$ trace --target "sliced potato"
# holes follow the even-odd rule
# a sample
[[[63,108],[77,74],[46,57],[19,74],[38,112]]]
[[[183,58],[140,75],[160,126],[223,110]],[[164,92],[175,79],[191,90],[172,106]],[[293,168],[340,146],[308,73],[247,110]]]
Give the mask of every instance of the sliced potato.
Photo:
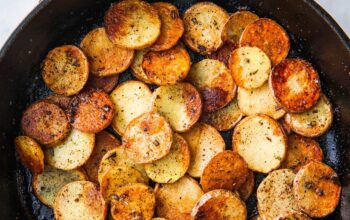
[[[151,105],[150,103],[152,94],[150,90],[147,85],[141,82],[131,80],[133,81],[127,81],[117,87],[110,95],[115,109],[115,115],[113,119],[112,126],[115,131],[121,135],[123,135],[128,124],[134,119],[142,114],[151,110]]]
[[[76,169],[67,171],[57,169],[51,166],[46,166],[43,173],[33,175],[32,180],[32,185],[34,193],[39,200],[46,205],[53,209],[54,201],[60,189],[67,184],[71,182],[82,180],[86,180],[87,178],[85,174],[81,171]]]
[[[191,215],[191,211],[200,197],[203,195],[203,191],[195,180],[188,176],[184,176],[175,183],[165,184],[157,184],[155,190],[157,204],[156,206],[157,216],[165,218],[168,220],[175,220],[179,219],[184,220],[192,220]]]
[[[311,218],[305,214],[301,212],[292,211],[288,211],[290,212],[287,212],[276,217],[275,220],[311,220]]]
[[[262,218],[258,215],[255,216],[249,219],[252,220],[262,220]]]
[[[95,142],[95,135],[90,133],[83,132],[76,129],[72,129],[72,130],[68,137],[62,142],[52,147],[45,150],[45,159],[48,164],[59,169],[66,170],[71,170],[81,166],[88,160],[93,150]]]
[[[167,220],[165,218],[157,217],[156,218],[152,218],[152,220]]]
[[[71,99],[71,97],[62,95],[54,94],[52,94],[44,98],[44,100],[48,100],[55,104],[64,110],[67,110],[69,108],[69,104]]]
[[[183,132],[191,128],[193,124],[197,122],[201,114],[202,103],[199,92],[189,83],[176,83],[178,84],[167,86],[161,86],[156,89],[153,93],[152,98],[153,107],[161,114],[165,117],[170,124],[173,130],[179,132]]]
[[[238,195],[234,193],[227,190],[218,189],[206,193],[201,197],[195,206],[192,211],[192,216],[193,220],[207,220],[220,219],[241,220],[247,220],[247,210],[245,205],[243,201],[241,201]]]
[[[314,107],[307,111],[302,113],[290,113],[286,114],[285,119],[286,124],[295,132],[301,135],[308,137],[314,137],[319,136],[325,133],[330,127],[332,123],[333,119],[333,112],[332,107],[329,101],[326,96],[322,95]]]
[[[188,76],[188,80],[193,83],[193,85],[197,87],[201,93],[203,100],[203,111],[207,112],[211,112],[219,109],[225,106],[234,98],[236,91],[236,86],[228,69],[222,62],[216,60],[210,59],[204,59],[199,62],[192,65]]]
[[[87,87],[93,89],[102,90],[107,93],[110,93],[115,87],[117,85],[119,76],[117,75],[106,76],[102,77],[96,76],[91,74],[87,83]]]
[[[135,77],[139,80],[145,83],[151,84],[151,81],[149,80],[142,67],[142,63],[144,55],[148,52],[148,49],[144,49],[142,50],[137,50],[135,56],[135,57],[131,65],[132,72]]]
[[[279,124],[280,124],[284,131],[287,136],[292,134],[293,132],[288,124],[286,123],[285,118],[280,118],[282,119],[278,120]]]
[[[298,206],[302,209],[302,211],[312,217],[319,218],[324,217],[333,212],[337,206],[340,200],[341,186],[337,175],[335,171],[330,167],[320,162],[314,161],[301,168],[297,174],[294,180],[293,188],[295,197],[297,201]]]
[[[44,169],[44,155],[43,150],[42,150],[40,145],[33,139],[27,136],[19,136],[15,138],[16,151],[20,160],[31,172],[36,173],[42,173]]]
[[[228,68],[229,66],[229,60],[232,53],[237,47],[235,44],[229,43],[225,43],[216,51],[207,56],[209,57],[207,58],[217,60],[223,62]]]
[[[68,96],[76,94],[81,90],[82,90],[88,79],[89,73],[89,67],[88,60],[84,53],[77,47],[73,45],[64,45],[53,49],[49,52],[42,64],[42,76],[45,83],[49,88],[57,94]]]
[[[286,138],[283,131],[277,122],[271,118],[265,115],[256,115],[252,116],[249,116],[244,119],[235,127],[232,142],[233,149],[247,162],[249,169],[263,173],[267,173],[279,167],[285,156],[287,148]]]
[[[104,21],[107,34],[110,40],[115,44],[119,46],[124,48],[135,49],[142,49],[147,47],[153,44],[157,39],[160,34],[161,26],[161,21],[158,14],[157,10],[152,6],[145,1],[133,0],[124,0],[111,5],[111,6],[104,16]]]
[[[193,5],[187,9],[183,16],[185,30],[184,35],[184,41],[188,47],[197,52],[203,55],[209,54],[217,50],[223,43],[221,39],[221,33],[225,24],[229,17],[228,13],[222,8],[215,4],[211,2],[201,2]]]
[[[238,190],[237,190],[239,194],[241,199],[244,201],[245,201],[249,198],[252,193],[254,189],[255,181],[254,172],[250,170],[249,169],[247,178],[246,180]]]

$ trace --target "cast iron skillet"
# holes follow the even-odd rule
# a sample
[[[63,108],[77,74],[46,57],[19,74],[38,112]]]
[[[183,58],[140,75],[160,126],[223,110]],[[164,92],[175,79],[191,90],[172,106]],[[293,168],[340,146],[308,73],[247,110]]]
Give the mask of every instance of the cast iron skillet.
[[[78,44],[83,35],[93,28],[102,25],[102,16],[112,1],[106,0],[48,0],[41,3],[20,25],[12,35],[0,52],[0,146],[0,219],[53,219],[52,211],[42,204],[33,196],[30,184],[30,173],[16,161],[13,142],[14,137],[19,134],[19,120],[22,112],[28,104],[48,94],[49,90],[45,87],[40,76],[40,63],[48,51],[58,45],[74,43]],[[333,167],[339,173],[343,189],[340,204],[335,212],[325,219],[350,219],[350,107],[350,40],[329,15],[312,0],[216,0],[215,2],[230,12],[245,8],[253,11],[262,17],[269,17],[276,20],[289,32],[292,42],[292,49],[288,57],[301,57],[311,62],[319,72],[324,93],[331,99],[335,112],[334,122],[329,132],[318,139],[324,151],[326,163]],[[179,8],[181,13],[197,0],[176,0],[171,2]],[[248,200],[249,216],[255,215],[255,195]],[[231,133],[223,133],[226,143],[230,147]],[[200,56],[191,54],[192,62],[199,60]],[[131,78],[129,73],[123,75],[121,81]],[[257,182],[261,181],[263,176],[259,174]]]

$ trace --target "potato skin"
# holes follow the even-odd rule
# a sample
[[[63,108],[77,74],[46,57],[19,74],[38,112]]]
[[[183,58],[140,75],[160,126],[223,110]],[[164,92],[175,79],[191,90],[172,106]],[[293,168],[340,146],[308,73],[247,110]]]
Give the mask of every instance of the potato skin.
[[[131,65],[132,72],[133,76],[134,76],[139,80],[145,83],[150,84],[152,83],[148,78],[144,71],[142,67],[143,58],[145,54],[150,50],[146,48],[146,49],[141,50],[137,50],[135,54],[135,57]]]
[[[246,201],[250,196],[254,190],[255,182],[255,176],[253,171],[249,170],[248,173],[246,181],[241,186],[238,190],[237,190],[240,196],[240,198],[244,201]]]
[[[229,66],[229,60],[232,53],[237,47],[237,45],[230,43],[224,43],[218,50],[214,52],[209,55],[208,56],[209,59],[212,59],[217,60],[223,62],[228,68]]]
[[[42,173],[44,169],[44,154],[39,144],[33,139],[27,136],[19,136],[15,138],[16,151],[22,164],[26,166],[31,172],[36,173]]]
[[[117,75],[106,76],[102,77],[96,76],[91,74],[89,77],[87,84],[87,87],[92,89],[101,90],[102,90],[107,93],[110,93],[115,87],[117,85],[119,76]]]

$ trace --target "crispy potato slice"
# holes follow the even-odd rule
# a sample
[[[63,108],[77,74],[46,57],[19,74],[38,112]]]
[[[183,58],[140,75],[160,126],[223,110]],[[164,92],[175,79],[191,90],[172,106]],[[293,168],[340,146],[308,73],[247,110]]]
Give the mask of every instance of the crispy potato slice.
[[[175,6],[169,3],[163,2],[156,2],[151,5],[156,8],[159,14],[162,25],[161,26],[161,31],[160,35],[157,40],[150,48],[150,50],[155,51],[161,51],[169,49],[176,44],[183,34],[184,30],[184,26],[178,10]]]
[[[55,104],[61,108],[65,111],[69,108],[69,102],[70,104],[71,97],[62,95],[55,94],[51,94],[53,95],[50,95],[44,98],[44,100],[48,100]]]
[[[308,137],[314,137],[319,136],[325,133],[330,127],[332,123],[333,119],[333,112],[332,107],[329,101],[326,96],[322,95],[314,107],[307,111],[302,113],[287,113],[285,117],[285,121],[288,126],[295,132],[301,135]]]
[[[111,214],[114,220],[131,220],[138,219],[147,220],[151,220],[153,215],[156,201],[154,192],[152,188],[143,184],[138,183],[122,187],[118,192],[112,201],[111,210]]]
[[[166,184],[157,184],[155,190],[157,204],[156,208],[157,216],[165,218],[169,220],[175,220],[179,219],[184,220],[191,220],[191,211],[200,197],[203,195],[203,191],[195,180],[190,177],[186,175],[174,183]]]
[[[196,123],[201,115],[202,103],[199,92],[192,85],[188,83],[176,83],[178,84],[167,86],[161,86],[156,89],[153,93],[152,98],[153,107],[161,114],[165,117],[170,124],[173,130],[178,132],[182,132],[186,131],[192,127],[192,125]]]
[[[46,160],[48,164],[59,169],[66,170],[71,170],[81,166],[88,160],[93,150],[95,142],[95,134],[87,133],[80,131],[76,129],[72,129],[72,130],[68,137],[62,142],[56,145],[51,148],[49,148],[44,151]]]
[[[152,6],[145,1],[133,0],[124,0],[111,5],[111,6],[104,16],[104,21],[107,34],[110,40],[115,44],[121,47],[132,49],[142,49],[147,47],[153,44],[157,39],[160,34],[161,26],[161,21],[158,14],[157,10]]]
[[[208,56],[209,59],[212,59],[217,60],[223,62],[228,68],[229,66],[229,60],[232,53],[237,47],[235,44],[229,43],[225,43],[216,51],[209,55]]]
[[[289,211],[285,213],[280,215],[275,218],[277,220],[311,220],[311,218],[305,214],[301,212],[291,211]]]
[[[87,87],[92,89],[101,90],[102,90],[107,93],[110,93],[115,87],[117,85],[119,76],[117,75],[106,76],[102,77],[96,76],[91,74],[87,83]]]
[[[299,210],[298,206],[293,194],[293,182],[295,175],[293,171],[289,169],[281,169],[272,172],[261,182],[257,190],[257,205],[259,212],[260,216],[264,219],[275,219],[279,215],[288,211]]]
[[[54,201],[60,189],[67,184],[71,182],[82,180],[87,180],[86,175],[81,171],[76,169],[67,171],[57,169],[51,166],[46,166],[43,173],[33,175],[32,180],[32,185],[34,193],[39,200],[46,205],[53,209]]]
[[[161,183],[172,183],[184,176],[189,166],[190,162],[190,152],[189,147],[186,141],[182,136],[178,134],[173,134],[173,142],[169,153],[164,157],[151,163],[144,165],[147,176],[151,178],[154,182]]]
[[[107,206],[100,193],[96,185],[91,182],[87,181],[76,181],[66,185],[59,191],[54,203],[54,211],[55,219],[60,220],[104,220],[106,216],[107,212]]]
[[[245,28],[241,36],[239,44],[240,44],[240,47],[246,46],[257,47],[264,51],[270,59],[273,66],[279,63],[287,57],[290,47],[290,42],[289,37],[285,30],[281,26],[271,19],[265,18],[260,18],[252,23],[248,24]]]
[[[222,189],[218,189],[206,193],[201,197],[195,206],[192,211],[192,216],[193,220],[206,220],[219,219],[242,220],[247,220],[247,210],[245,205],[243,201],[241,201],[238,195],[234,193],[227,190]]]
[[[275,119],[279,119],[285,115],[285,110],[274,100],[273,95],[269,87],[268,83],[266,83],[259,88],[254,89],[250,90],[242,88],[243,87],[238,87],[237,95],[238,105],[241,110],[244,114],[249,116],[261,113],[269,116]]]
[[[262,220],[262,218],[258,215],[255,216],[249,219],[252,220]]]
[[[19,136],[15,138],[16,151],[20,160],[31,172],[36,173],[42,173],[44,169],[44,154],[42,149],[40,145],[33,139],[27,136]]]
[[[252,116],[249,116],[245,118],[235,127],[232,140],[233,149],[247,162],[249,169],[263,173],[267,173],[279,167],[285,156],[287,148],[286,138],[283,131],[277,122],[271,118],[265,115],[256,115]]]
[[[142,67],[142,63],[144,55],[149,51],[148,49],[145,49],[141,50],[137,50],[135,56],[135,57],[131,65],[132,72],[135,77],[139,80],[145,83],[150,84],[152,83],[148,78],[144,71]]]
[[[67,137],[70,131],[70,125],[67,117],[65,113],[61,108],[54,104],[44,100],[42,101],[38,101],[30,105],[24,112],[22,116],[21,123],[21,128],[24,134],[36,140],[41,144],[48,145],[55,144]]]
[[[241,199],[244,201],[245,201],[249,198],[252,193],[254,189],[255,181],[254,172],[250,170],[248,172],[247,178],[243,185],[242,186],[237,189],[239,190],[237,190],[239,194]]]
[[[223,43],[221,39],[221,33],[225,24],[229,17],[228,13],[222,8],[215,4],[211,2],[201,2],[193,5],[187,9],[183,16],[185,30],[183,39],[185,43],[190,49],[203,55],[209,54],[217,50]]]
[[[42,64],[42,76],[45,83],[49,88],[57,94],[68,96],[76,94],[81,90],[82,90],[88,79],[89,73],[89,67],[88,60],[84,53],[77,47],[72,45],[64,45],[53,49],[49,52]]]
[[[190,57],[185,48],[177,46],[172,48],[165,51],[149,51],[144,55],[142,63],[142,68],[148,79],[153,83],[157,85],[171,85],[183,80],[187,75],[190,69],[191,63]]]
[[[335,171],[330,167],[320,162],[314,161],[301,168],[297,174],[294,180],[293,188],[295,197],[297,201],[298,206],[302,209],[302,211],[312,217],[319,218],[324,217],[333,212],[339,203],[341,190],[341,186],[337,175]]]
[[[270,86],[273,92],[275,98],[278,103],[289,112],[303,112],[313,107],[316,103],[320,96],[321,92],[320,80],[319,79],[318,74],[314,69],[311,64],[304,60],[300,59],[286,59],[276,66],[275,67],[270,75]]]
[[[141,82],[130,80],[132,81],[127,81],[117,87],[110,95],[115,109],[115,116],[113,119],[112,126],[115,131],[121,135],[123,135],[128,124],[134,119],[142,114],[151,110],[151,98],[152,94],[150,90],[147,85]]]
[[[199,62],[192,65],[190,71],[188,75],[188,80],[194,84],[200,91],[203,98],[203,112],[211,112],[222,108],[228,104],[234,97],[236,93],[236,86],[233,80],[229,70],[222,62],[216,60],[210,59],[204,59]]]

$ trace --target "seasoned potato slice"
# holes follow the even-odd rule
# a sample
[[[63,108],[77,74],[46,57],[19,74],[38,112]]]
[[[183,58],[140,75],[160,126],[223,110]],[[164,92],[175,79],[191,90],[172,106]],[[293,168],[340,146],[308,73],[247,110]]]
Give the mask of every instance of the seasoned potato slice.
[[[278,168],[285,157],[287,146],[285,135],[277,122],[268,116],[262,115],[257,115],[253,116],[249,116],[242,120],[235,128],[233,135],[233,140],[232,145],[234,150],[247,162],[249,169],[263,173],[267,173],[274,169]]]
[[[40,143],[45,145],[58,143],[59,142],[68,136],[70,129],[70,125],[67,117],[65,113],[61,108],[54,104],[44,100],[45,101],[39,101],[32,104],[25,110],[22,116],[21,123],[21,128],[24,134],[34,139]]]
[[[198,123],[192,127],[189,131],[183,133],[183,136],[186,140],[189,146],[190,150],[191,160],[189,168],[187,172],[194,177],[200,177],[202,174],[204,169],[212,158],[217,154],[225,150],[225,143],[219,132],[213,127],[207,124],[203,123]]]
[[[46,166],[43,173],[33,175],[32,181],[32,185],[34,193],[39,200],[46,205],[53,208],[55,198],[56,198],[57,194],[62,187],[71,182],[82,180],[86,180],[87,178],[84,173],[79,170],[72,170],[66,171],[55,168],[51,166]]]
[[[153,93],[152,98],[153,107],[161,114],[165,117],[170,124],[173,130],[179,132],[183,132],[191,128],[193,124],[197,122],[201,114],[202,104],[201,100],[200,95],[196,89],[192,85],[188,83],[176,83],[178,84],[167,86],[161,86],[156,89]]]
[[[68,170],[74,169],[83,165],[89,158],[93,150],[95,142],[95,135],[90,133],[83,132],[76,129],[72,129],[72,130],[68,137],[62,142],[52,147],[45,150],[45,159],[47,163],[59,169]]]
[[[152,220],[167,220],[164,218],[158,217],[156,218],[152,218]]]
[[[189,147],[186,141],[182,136],[178,134],[173,134],[173,142],[169,153],[164,157],[151,163],[143,165],[147,174],[154,182],[161,183],[172,183],[176,181],[180,178],[185,175],[190,163],[190,152]]]
[[[252,193],[254,189],[255,181],[254,172],[250,170],[249,169],[247,178],[246,180],[238,190],[237,190],[239,194],[241,199],[244,201],[245,201],[249,198]]]
[[[153,44],[157,39],[160,34],[161,26],[161,21],[158,14],[157,10],[152,6],[145,1],[133,0],[124,0],[111,5],[111,6],[104,16],[104,21],[107,34],[110,40],[115,44],[121,47],[132,49],[142,49],[147,47]]]
[[[48,100],[55,104],[64,110],[67,110],[69,108],[69,104],[71,99],[71,97],[62,95],[55,94],[51,94],[53,95],[50,95],[44,98],[44,100]]]
[[[269,116],[275,119],[278,119],[284,116],[286,112],[283,108],[281,108],[279,104],[274,100],[273,95],[269,87],[268,83],[266,83],[259,88],[254,89],[250,90],[239,87],[237,93],[238,105],[241,110],[244,114],[249,116],[261,113]]]
[[[232,53],[237,47],[235,44],[229,43],[225,43],[216,51],[209,55],[208,56],[209,59],[212,59],[217,60],[222,62],[228,67],[230,66],[228,65],[230,57]]]
[[[322,95],[314,107],[307,111],[302,113],[290,113],[286,114],[285,119],[286,124],[295,132],[301,135],[308,137],[314,137],[319,136],[325,133],[330,127],[332,123],[333,119],[333,112],[332,107],[328,100],[326,96]]]
[[[84,53],[77,47],[72,45],[64,45],[53,49],[49,52],[42,64],[42,76],[45,83],[49,88],[57,94],[68,96],[76,94],[81,90],[82,90],[88,79],[89,73],[89,67],[88,60]]]
[[[238,195],[234,193],[227,190],[218,189],[206,193],[201,197],[195,206],[192,211],[192,216],[193,220],[207,220],[220,219],[241,220],[247,220],[247,212],[246,207],[243,201],[241,201]]]
[[[87,87],[92,89],[101,90],[102,90],[107,93],[110,93],[115,87],[117,85],[119,76],[117,75],[106,76],[102,77],[96,76],[91,74],[87,83]]]
[[[36,173],[42,173],[44,169],[44,155],[43,150],[42,150],[40,145],[33,139],[27,136],[19,136],[15,138],[16,151],[20,160],[31,172]]]
[[[131,220],[138,219],[147,220],[151,220],[154,213],[155,204],[156,202],[155,195],[152,188],[143,184],[138,183],[122,187],[115,196],[116,198],[112,200],[111,211],[112,216],[114,220]]]
[[[121,135],[123,135],[128,124],[134,119],[144,113],[150,111],[151,107],[151,96],[152,94],[150,90],[147,85],[141,82],[135,81],[127,81],[117,87],[110,95],[115,109],[115,115],[113,119],[112,126],[115,131]]]
[[[301,212],[291,211],[289,211],[276,217],[276,219],[281,220],[310,220],[312,219],[305,214]]]
[[[96,185],[91,182],[87,181],[75,181],[64,186],[59,192],[55,200],[54,207],[54,214],[56,220],[104,220],[106,216],[107,210],[107,206],[100,193]]]
[[[225,24],[229,17],[228,13],[222,8],[215,4],[211,2],[201,2],[193,5],[187,9],[183,16],[185,29],[184,36],[184,41],[188,47],[197,52],[204,55],[209,54],[217,50],[223,43],[221,39],[221,33]]]
[[[262,220],[262,218],[258,215],[255,216],[249,219],[252,220]]]
[[[148,49],[144,49],[142,50],[137,50],[135,56],[135,57],[131,65],[132,72],[135,77],[139,80],[149,84],[151,84],[151,81],[149,80],[142,67],[142,63],[144,55],[149,51]]]
[[[241,36],[240,41],[240,47],[246,46],[257,47],[264,51],[271,61],[272,65],[276,65],[277,64],[287,57],[290,47],[290,41],[288,35],[284,29],[278,24],[274,21],[270,19],[266,18],[260,18],[252,23],[248,24],[244,30]]]
[[[295,175],[293,171],[288,169],[281,169],[272,172],[261,182],[257,190],[257,205],[259,212],[260,216],[264,219],[275,219],[279,215],[288,211],[299,210],[298,206],[293,194],[293,182]]]
[[[301,168],[297,174],[294,180],[293,188],[295,197],[297,201],[298,206],[302,209],[302,211],[312,217],[319,218],[324,217],[333,212],[337,206],[340,199],[341,187],[338,177],[334,170],[330,167],[320,162],[314,161]]]
[[[303,112],[313,107],[316,103],[320,96],[321,92],[320,80],[319,79],[318,74],[311,65],[311,64],[304,60],[300,59],[286,59],[279,64],[275,67],[270,75],[270,85],[273,92],[275,98],[277,102],[289,112]]]
[[[188,76],[188,80],[194,84],[198,88],[201,93],[203,100],[203,112],[211,112],[219,109],[225,106],[234,98],[236,91],[236,86],[228,69],[222,62],[216,60],[210,59],[205,59],[192,65]]]
[[[192,220],[191,215],[191,211],[200,197],[203,195],[203,191],[195,180],[188,176],[184,176],[175,183],[165,184],[157,184],[155,190],[157,204],[156,206],[157,216],[165,218],[168,220],[175,220],[179,219],[184,220]]]

